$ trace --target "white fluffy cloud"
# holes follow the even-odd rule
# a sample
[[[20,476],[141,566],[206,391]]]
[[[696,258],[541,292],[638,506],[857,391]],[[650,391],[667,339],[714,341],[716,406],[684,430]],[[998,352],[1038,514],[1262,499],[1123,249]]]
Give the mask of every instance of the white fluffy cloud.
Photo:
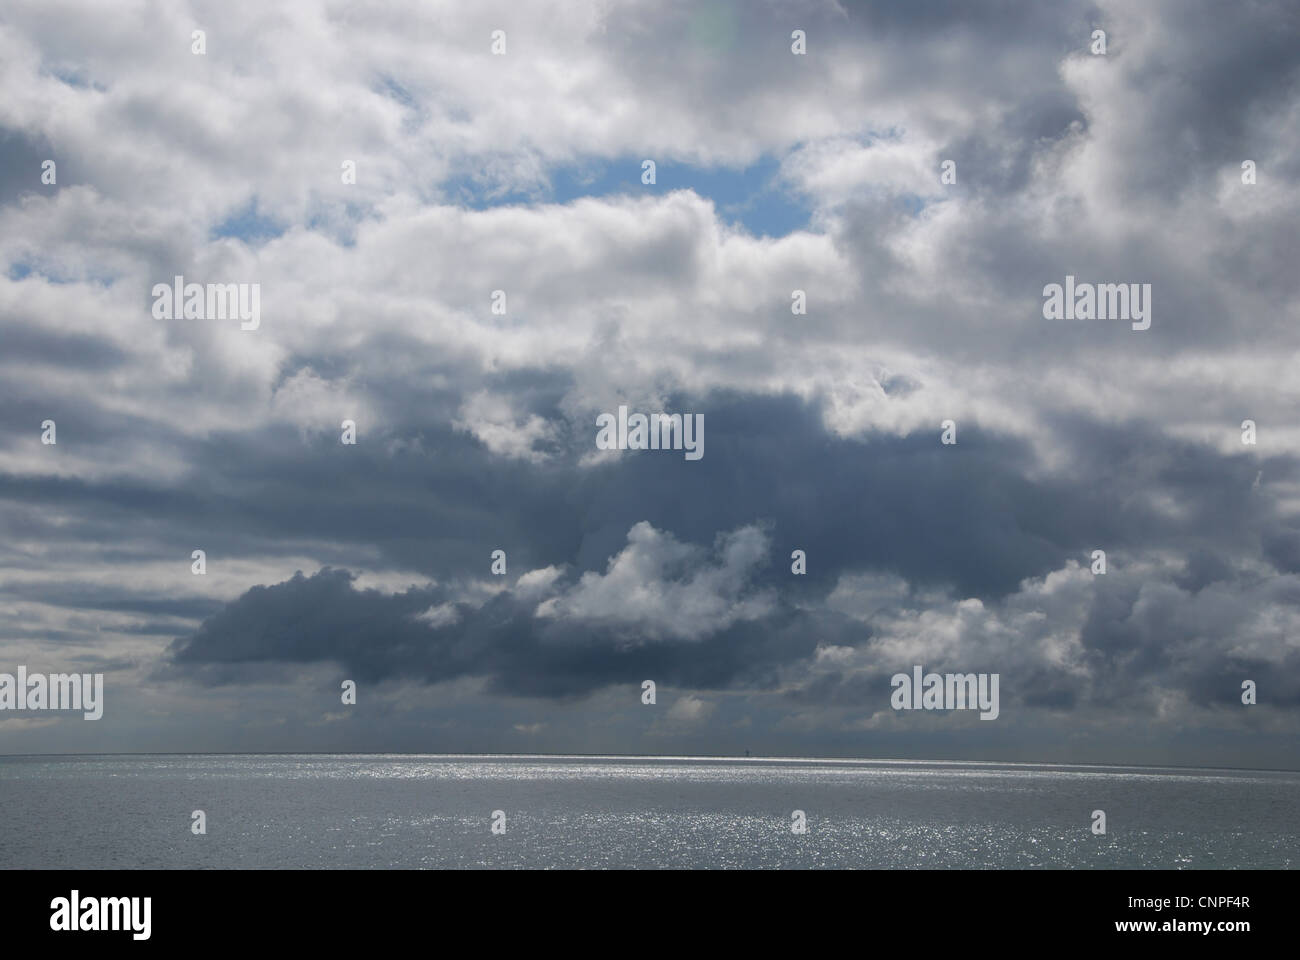
[[[698,548],[681,542],[643,521],[628,531],[627,546],[609,561],[606,573],[585,572],[576,585],[561,595],[547,599],[537,609],[537,616],[590,622],[613,629],[616,635],[622,627],[632,637],[654,640],[698,640],[745,620],[758,620],[772,613],[775,601],[769,592],[750,588],[751,571],[766,561],[770,541],[758,527],[747,527],[719,537],[714,563]]]

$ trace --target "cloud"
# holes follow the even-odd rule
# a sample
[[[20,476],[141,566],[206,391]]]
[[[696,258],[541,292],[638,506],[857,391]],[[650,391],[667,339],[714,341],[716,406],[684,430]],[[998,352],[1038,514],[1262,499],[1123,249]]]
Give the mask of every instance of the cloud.
[[[460,418],[452,422],[454,427],[471,433],[493,453],[502,456],[522,459],[535,463],[546,459],[546,452],[535,449],[535,445],[553,439],[555,428],[535,414],[522,423],[516,421],[504,399],[485,393],[479,393],[470,397],[462,408]]]
[[[764,561],[769,541],[760,528],[747,526],[718,539],[719,565],[701,564],[698,549],[682,544],[643,521],[629,529],[626,548],[610,560],[606,573],[585,572],[576,586],[565,593],[545,600],[536,611],[539,617],[586,622],[618,632],[626,629],[637,638],[695,640],[741,622],[761,619],[771,614],[775,602],[768,592],[746,592],[750,571]]]
[[[674,701],[672,705],[667,712],[666,716],[669,722],[694,725],[706,721],[715,710],[716,704],[710,702],[694,696],[684,696]]]
[[[144,1],[110,13],[76,2],[9,4],[0,39],[0,497],[0,656],[112,667],[127,718],[103,740],[125,749],[159,742],[149,709],[176,716],[172,747],[294,745],[270,720],[247,742],[218,719],[233,689],[299,701],[313,718],[335,669],[379,688],[413,716],[409,742],[425,749],[421,728],[489,730],[496,746],[640,748],[639,682],[653,676],[679,704],[711,704],[689,736],[765,736],[801,752],[888,750],[902,720],[878,712],[881,679],[908,658],[981,663],[1004,672],[1008,709],[981,743],[998,756],[1064,717],[1101,753],[1127,750],[1153,717],[1169,731],[1152,756],[1195,728],[1225,756],[1290,763],[1270,736],[1295,732],[1295,576],[1300,569],[1297,225],[1300,221],[1300,24],[1284,2],[1254,3],[1228,16],[1211,2],[1006,3],[975,12],[945,4],[616,2],[516,4],[496,1],[444,8],[405,2],[361,14],[321,2],[273,13],[252,1],[182,9]],[[703,461],[594,448],[594,416],[619,406],[705,414],[710,440]],[[1153,326],[1043,320],[1041,290],[1065,278],[1153,284]],[[260,283],[263,325],[152,318],[150,288],[183,273],[188,281]],[[0,749],[87,748],[59,723]],[[383,748],[393,716],[358,715],[356,739]],[[1234,690],[1260,677],[1261,703],[1245,715]],[[1109,34],[1105,58],[1086,50],[1097,25]],[[1105,578],[1086,570],[1093,549],[1109,553]],[[937,442],[944,419],[957,421],[957,446]],[[794,27],[807,31],[808,55],[789,53]],[[338,442],[343,419],[357,421],[357,445]],[[507,551],[510,576],[490,574],[496,549]],[[490,53],[493,29],[507,31],[508,55]],[[207,551],[207,574],[190,573],[192,550]],[[1245,418],[1258,422],[1258,444],[1240,442]],[[807,575],[789,572],[794,549],[808,554]],[[202,28],[208,53],[190,53],[190,30]],[[58,444],[40,442],[45,419],[58,422]],[[657,162],[657,184],[640,182],[643,159]],[[58,183],[41,183],[43,160],[57,161]],[[807,294],[808,314],[791,313],[793,290]]]

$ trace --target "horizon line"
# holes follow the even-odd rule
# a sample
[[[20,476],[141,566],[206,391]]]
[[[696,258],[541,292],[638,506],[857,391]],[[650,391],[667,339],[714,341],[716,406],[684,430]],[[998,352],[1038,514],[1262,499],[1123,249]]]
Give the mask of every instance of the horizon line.
[[[724,754],[621,754],[599,753],[520,753],[484,752],[448,753],[405,751],[132,751],[93,753],[77,752],[0,754],[0,759],[59,757],[235,757],[309,756],[314,757],[426,757],[603,760],[737,761],[762,763],[887,764],[952,764],[1057,767],[1096,767],[1106,769],[1134,769],[1279,773],[1300,773],[1300,768],[1268,768],[1201,766],[1186,765],[1026,760],[1005,760],[937,759],[890,757],[745,756]]]

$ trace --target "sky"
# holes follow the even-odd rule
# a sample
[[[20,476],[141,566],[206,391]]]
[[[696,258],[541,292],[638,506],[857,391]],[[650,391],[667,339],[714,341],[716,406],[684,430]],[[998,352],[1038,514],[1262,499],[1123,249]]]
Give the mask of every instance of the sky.
[[[817,756],[1300,767],[1300,235],[1300,8],[1290,2],[931,2],[595,0],[451,3],[11,2],[0,22],[0,672],[103,673],[104,714],[0,710],[0,753],[379,751]],[[894,709],[892,677],[913,670],[998,675],[1000,711]],[[703,452],[601,448],[596,419],[620,410],[702,416]],[[1047,289],[1070,282],[1148,288],[1149,329],[1120,316],[1049,317]],[[156,284],[257,284],[258,321],[160,310]]]

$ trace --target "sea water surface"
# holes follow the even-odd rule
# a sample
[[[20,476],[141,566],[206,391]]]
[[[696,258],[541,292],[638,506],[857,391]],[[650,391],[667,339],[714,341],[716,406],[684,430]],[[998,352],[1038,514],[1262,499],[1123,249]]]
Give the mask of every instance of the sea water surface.
[[[966,762],[519,756],[351,755],[120,755],[114,756],[0,757],[0,868],[1291,868],[1300,864],[1300,773]],[[191,813],[206,813],[206,836],[191,833]],[[1091,832],[1095,809],[1106,812],[1106,835]],[[791,831],[795,810],[805,813],[807,833]],[[505,833],[492,833],[493,811],[504,813]]]

